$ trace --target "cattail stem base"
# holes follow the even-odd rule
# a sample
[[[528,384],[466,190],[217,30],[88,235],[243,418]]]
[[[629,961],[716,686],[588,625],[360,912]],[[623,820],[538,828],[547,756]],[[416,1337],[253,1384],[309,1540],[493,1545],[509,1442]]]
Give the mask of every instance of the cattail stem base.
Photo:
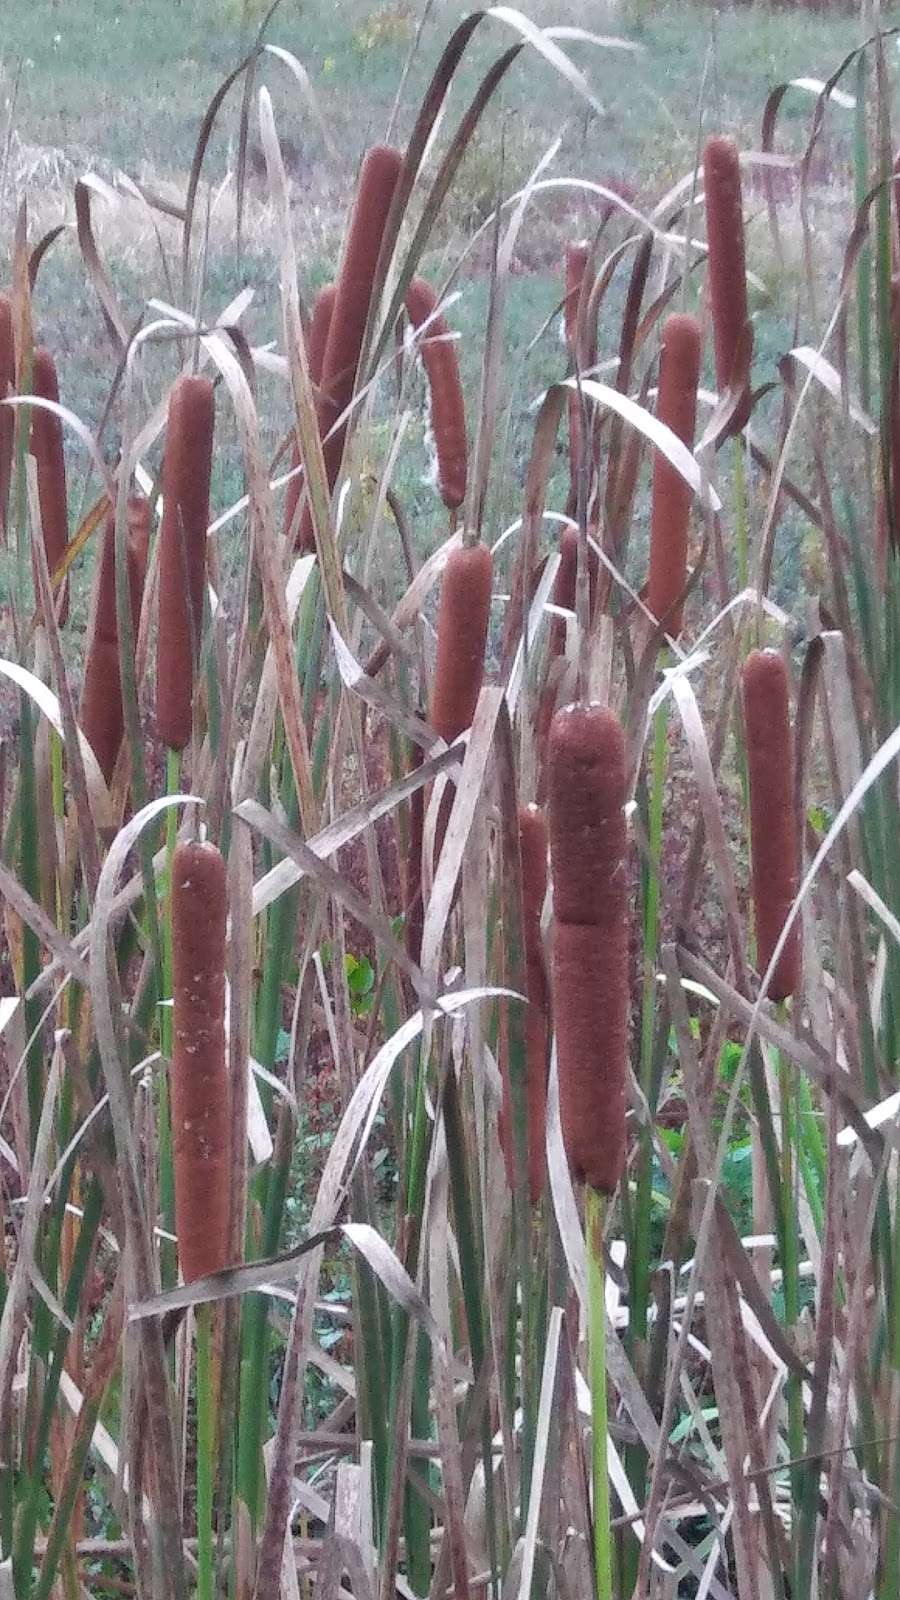
[[[589,1371],[592,1418],[592,1491],[593,1539],[596,1600],[613,1600],[610,1507],[607,1442],[608,1424],[606,1370],[606,1334],[605,1271],[603,1255],[603,1238],[606,1198],[591,1186],[585,1188],[585,1212],[588,1282],[589,1342]]]

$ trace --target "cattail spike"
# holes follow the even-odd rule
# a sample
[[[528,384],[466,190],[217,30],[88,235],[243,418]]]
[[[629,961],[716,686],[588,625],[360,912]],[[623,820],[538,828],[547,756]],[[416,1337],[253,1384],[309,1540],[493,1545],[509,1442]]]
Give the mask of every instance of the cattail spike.
[[[62,424],[58,416],[42,407],[32,409],[30,449],[35,459],[43,538],[48,568],[52,576],[65,554],[68,541],[68,515],[66,473]],[[38,346],[33,353],[32,390],[35,396],[59,404],[59,389],[55,361],[49,350]],[[69,609],[69,587],[66,579],[56,603],[60,627],[66,623]]]
[[[80,711],[81,727],[93,750],[107,783],[111,782],[124,732],[124,724],[115,584],[115,509],[111,508],[106,518],[102,548],[96,574]],[[150,503],[144,496],[130,496],[127,503],[126,559],[132,627],[136,635],[140,617],[150,536]]]
[[[537,1204],[543,1188],[545,1165],[549,993],[540,928],[541,915],[547,886],[548,831],[545,813],[535,806],[521,806],[518,813],[518,822],[522,883],[522,933],[527,1009],[524,1015],[528,1144],[528,1188],[532,1205]],[[499,1131],[510,1189],[515,1190],[515,1145],[508,1063],[504,1063]]]
[[[798,850],[794,798],[794,756],[789,714],[788,676],[782,655],[772,650],[755,650],[748,656],[743,669],[742,684],[750,799],[752,883],[757,947],[757,965],[761,974],[766,972],[798,888]],[[769,998],[780,1002],[793,994],[799,982],[801,961],[800,922],[795,921],[780,955],[767,991]]]
[[[443,577],[437,628],[437,645],[430,715],[431,726],[449,744],[470,726],[483,680],[485,650],[489,623],[492,579],[492,559],[490,551],[483,543],[457,549],[450,555]]]
[[[176,847],[172,867],[173,1051],[171,1070],[172,1133],[177,1237],[182,1276],[187,1283],[227,1266],[229,1221],[229,1094],[225,1042],[225,949],[227,906],[226,866],[221,853],[210,843],[187,842]]]
[[[329,284],[322,288],[316,298],[310,320],[307,338],[308,359],[311,379],[317,390],[321,383],[324,355],[336,297],[336,285]],[[285,535],[289,537],[292,531],[303,486],[302,479],[298,474],[288,482],[285,504]],[[292,467],[296,469],[300,463],[299,445],[295,442],[292,454]]]
[[[561,1118],[565,1146],[574,1175],[603,1193],[612,1194],[621,1174],[625,1150],[625,1116],[629,1018],[627,840],[624,810],[627,783],[624,735],[613,712],[599,705],[575,705],[556,713],[551,726],[548,750],[549,789],[548,812],[555,920],[553,947],[553,1004],[558,1056]]]
[[[335,298],[323,359],[321,393],[317,410],[329,491],[333,489],[340,469],[346,436],[346,424],[333,428],[352,400],[382,241],[403,158],[398,150],[378,144],[368,151],[363,162],[336,287]],[[298,543],[305,549],[313,549],[312,520],[307,506],[303,515]]]
[[[706,141],[703,159],[707,222],[709,292],[713,326],[717,383],[721,392],[732,381],[739,343],[748,320],[744,226],[739,152],[733,139],[715,135]],[[731,424],[731,431],[738,432],[745,426],[750,414],[749,386]]]
[[[433,288],[423,278],[414,278],[407,291],[406,308],[413,327],[418,330],[427,320],[428,328],[418,347],[428,379],[431,410],[431,424],[438,464],[438,486],[445,505],[452,511],[458,510],[465,500],[467,477],[467,445],[465,407],[456,346],[452,341],[451,331],[443,315],[434,315],[438,301]]]
[[[649,573],[647,597],[648,610],[664,625],[669,636],[676,639],[682,627],[682,607],[677,603],[685,587],[687,572],[688,536],[692,496],[690,488],[661,451],[657,451],[654,462]],[[699,322],[691,315],[672,314],[663,328],[657,415],[689,448],[693,447],[702,340]]]
[[[15,419],[13,407],[0,404],[0,539],[5,540],[8,526],[10,485],[12,473],[14,426]],[[0,294],[0,401],[15,390],[15,349],[12,304],[9,295]]]
[[[202,376],[183,376],[175,381],[170,395],[163,467],[163,511],[160,535],[159,606],[156,718],[160,738],[172,750],[183,750],[191,738],[194,671],[202,626],[214,421],[214,396],[212,383]]]

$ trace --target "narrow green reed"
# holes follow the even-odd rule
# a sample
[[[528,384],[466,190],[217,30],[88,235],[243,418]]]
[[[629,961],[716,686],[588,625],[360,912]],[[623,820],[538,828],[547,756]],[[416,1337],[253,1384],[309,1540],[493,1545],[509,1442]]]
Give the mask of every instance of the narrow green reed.
[[[216,1414],[214,1365],[212,1357],[213,1307],[206,1305],[197,1308],[196,1327],[196,1353],[197,1465],[196,1469],[198,1564],[197,1600],[213,1600],[215,1593],[215,1579],[213,1557],[213,1502],[216,1466]]]

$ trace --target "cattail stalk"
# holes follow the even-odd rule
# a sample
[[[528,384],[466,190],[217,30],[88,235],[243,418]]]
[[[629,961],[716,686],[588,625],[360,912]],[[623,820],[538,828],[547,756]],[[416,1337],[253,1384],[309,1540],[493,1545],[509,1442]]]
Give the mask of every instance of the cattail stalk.
[[[465,498],[467,478],[467,444],[465,407],[456,346],[452,341],[451,330],[442,314],[435,315],[438,299],[431,286],[421,278],[414,278],[407,291],[406,308],[412,326],[417,330],[428,323],[425,335],[418,345],[429,384],[432,430],[437,458],[438,486],[445,505],[453,513],[461,507]]]
[[[14,432],[15,417],[13,407],[0,404],[0,537],[5,541],[8,529],[9,499],[12,471]],[[0,294],[0,401],[15,390],[15,355],[14,328],[11,298],[5,294]]]
[[[706,141],[703,160],[707,223],[709,293],[713,327],[717,384],[721,393],[733,380],[738,347],[748,321],[744,226],[739,152],[733,139],[715,135]],[[731,432],[739,432],[749,419],[751,397],[748,386],[731,424]]]
[[[548,735],[560,688],[560,677],[555,666],[565,652],[567,622],[563,617],[554,615],[549,620],[546,675],[538,707],[535,732],[537,752],[539,798],[543,796],[546,780],[546,750]],[[569,525],[562,528],[559,541],[560,558],[551,596],[552,604],[572,613],[576,611],[579,533],[575,527]],[[589,606],[593,617],[599,574],[599,558],[589,542],[588,551]]]
[[[555,921],[553,952],[553,1000],[558,1054],[562,1132],[573,1173],[603,1195],[614,1193],[624,1163],[629,1001],[625,802],[626,796],[625,742],[621,726],[610,709],[594,704],[568,706],[554,716],[548,746],[548,813]]]
[[[111,782],[124,733],[124,720],[115,585],[115,510],[113,506],[107,515],[95,582],[80,711],[81,726],[94,752],[107,783]],[[150,504],[144,496],[130,496],[127,503],[126,555],[130,608],[133,631],[137,632],[142,602],[150,534]]]
[[[156,717],[160,737],[171,750],[182,751],[191,738],[194,677],[202,626],[214,421],[214,396],[211,382],[202,376],[183,376],[176,380],[170,396],[163,468],[163,511],[160,535],[159,610]]]
[[[43,407],[32,407],[30,449],[35,459],[43,539],[49,571],[52,577],[64,557],[68,541],[68,515],[66,473],[62,425],[59,416]],[[55,361],[49,350],[38,346],[33,354],[32,389],[35,396],[59,404],[59,389]],[[69,609],[68,579],[56,603],[60,627],[66,623]]]
[[[307,337],[308,357],[311,379],[317,390],[321,383],[324,355],[336,297],[336,286],[328,283],[319,293],[314,304]],[[285,504],[285,537],[291,537],[303,487],[303,480],[299,473],[288,482]],[[295,442],[292,454],[292,468],[297,469],[300,464],[299,445]]]
[[[659,449],[654,459],[649,572],[647,595],[647,607],[673,640],[682,630],[682,607],[679,602],[687,580],[688,533],[692,498],[691,488]],[[701,351],[701,329],[695,317],[676,313],[668,318],[663,329],[657,415],[689,449],[693,447]]]
[[[794,756],[789,714],[788,676],[782,655],[773,650],[755,650],[748,656],[743,668],[742,685],[750,800],[752,886],[757,948],[757,965],[761,975],[767,971],[798,888],[798,847],[794,799]],[[799,983],[801,961],[800,922],[795,920],[776,963],[767,991],[769,998],[779,1002],[791,996]]]
[[[548,836],[545,812],[534,806],[521,806],[518,815],[518,826],[522,887],[522,938],[527,1006],[524,1021],[525,1049],[525,1097],[527,1128],[527,1178],[531,1204],[536,1205],[543,1189],[545,1164],[549,994],[540,927],[542,909],[546,892]],[[516,1149],[513,1100],[508,1059],[503,1064],[502,1096],[499,1130],[509,1186],[515,1193]]]
[[[385,228],[402,163],[401,153],[387,145],[372,146],[364,159],[337,282],[333,309],[323,358],[321,388],[317,409],[328,487],[333,490],[341,466],[347,430],[346,421],[334,427],[349,405],[355,388],[364,335],[370,310],[374,279]],[[307,504],[303,514],[298,542],[304,549],[313,549],[314,541],[311,515]]]

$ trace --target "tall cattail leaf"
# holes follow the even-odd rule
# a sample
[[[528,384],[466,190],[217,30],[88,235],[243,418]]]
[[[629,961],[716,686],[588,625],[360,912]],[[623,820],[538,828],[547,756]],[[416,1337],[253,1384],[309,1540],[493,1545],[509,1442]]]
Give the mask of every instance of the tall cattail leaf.
[[[468,453],[464,399],[456,347],[448,324],[442,314],[436,314],[437,296],[425,279],[416,277],[410,284],[406,298],[406,308],[413,327],[418,330],[427,322],[428,328],[417,346],[428,378],[431,413],[431,424],[437,458],[438,484],[442,499],[449,510],[456,511],[465,501]]]
[[[80,711],[81,727],[95,754],[107,784],[111,782],[124,732],[124,725],[115,588],[115,511],[112,507],[107,515],[95,582]],[[127,505],[126,557],[132,626],[136,637],[141,610],[150,534],[150,503],[144,496],[130,496]]]
[[[176,848],[173,859],[171,900],[173,967],[173,1052],[171,1068],[172,1130],[178,1246],[182,1276],[187,1283],[227,1266],[230,1204],[230,1158],[229,1087],[225,1043],[225,945],[227,910],[226,863],[217,848],[210,843],[186,842]]]
[[[590,290],[590,284],[584,285],[592,254],[589,245],[583,242],[567,245],[565,255],[564,333],[569,358],[581,370],[594,364],[596,353],[592,348],[585,348],[584,341],[578,344],[579,326],[584,326],[584,318],[580,312],[586,288]],[[577,514],[579,478],[582,458],[582,406],[580,394],[575,390],[568,395],[570,481],[566,510],[573,517]]]
[[[798,846],[794,805],[794,751],[790,724],[787,670],[781,654],[771,650],[756,650],[749,655],[743,667],[742,686],[750,796],[752,883],[757,945],[757,966],[761,973],[767,969],[798,888]],[[799,982],[801,961],[800,922],[795,920],[774,970],[768,990],[769,998],[780,1002],[793,994]]]
[[[483,679],[485,650],[489,622],[493,565],[490,551],[483,543],[455,550],[450,556],[443,577],[437,629],[437,649],[429,721],[437,733],[449,744],[470,726]]]
[[[692,496],[688,486],[662,453],[655,454],[651,520],[650,558],[647,605],[654,617],[665,624],[667,633],[674,638],[682,631],[682,608],[678,603],[686,584],[689,522]],[[701,352],[701,329],[694,316],[677,314],[668,317],[663,330],[657,411],[661,420],[690,448],[693,444]]]
[[[32,408],[30,448],[36,462],[42,529],[48,567],[52,575],[64,557],[68,540],[68,512],[66,474],[62,426],[60,417],[45,407]],[[32,376],[32,392],[43,399],[59,404],[59,389],[55,361],[50,351],[43,346],[34,349]],[[66,623],[69,607],[67,581],[57,605],[60,625]]]
[[[625,799],[627,783],[625,741],[621,725],[609,708],[592,704],[570,706],[557,713],[551,726],[548,751],[548,813],[555,921],[553,937],[553,1006],[557,1045],[563,1137],[573,1173],[601,1192],[613,1193],[624,1162],[629,1003]]]
[[[518,822],[522,885],[522,926],[526,995],[528,1006],[524,1019],[526,1076],[528,1189],[532,1205],[537,1204],[544,1186],[546,1127],[546,1101],[549,1021],[549,992],[541,935],[541,915],[547,887],[548,832],[546,814],[532,805],[519,807]],[[502,1086],[503,1093],[499,1129],[510,1190],[516,1192],[515,1165],[516,1151],[513,1130],[513,1106],[508,1063],[505,1063]]]
[[[703,160],[707,221],[709,293],[713,327],[717,384],[721,393],[728,387],[735,370],[739,344],[748,319],[744,224],[739,152],[733,139],[715,135],[706,141]],[[750,414],[750,395],[748,387],[732,421],[732,432],[738,432],[745,426]]]
[[[14,428],[14,413],[11,407],[0,405],[0,539],[6,539],[10,488],[12,471]],[[14,326],[11,298],[6,294],[0,294],[0,402],[15,390],[15,357]]]
[[[319,293],[314,304],[308,332],[308,352],[310,372],[313,383],[318,387],[321,382],[324,355],[336,297],[336,286],[328,283]],[[285,536],[291,536],[303,486],[300,475],[292,478],[288,485],[285,503]],[[299,446],[295,443],[292,454],[292,468],[297,469],[300,464]]]
[[[163,469],[163,512],[160,536],[159,599],[156,718],[159,736],[172,750],[183,750],[191,738],[194,673],[202,625],[214,420],[214,395],[211,380],[200,376],[181,376],[173,387],[169,402]]]

